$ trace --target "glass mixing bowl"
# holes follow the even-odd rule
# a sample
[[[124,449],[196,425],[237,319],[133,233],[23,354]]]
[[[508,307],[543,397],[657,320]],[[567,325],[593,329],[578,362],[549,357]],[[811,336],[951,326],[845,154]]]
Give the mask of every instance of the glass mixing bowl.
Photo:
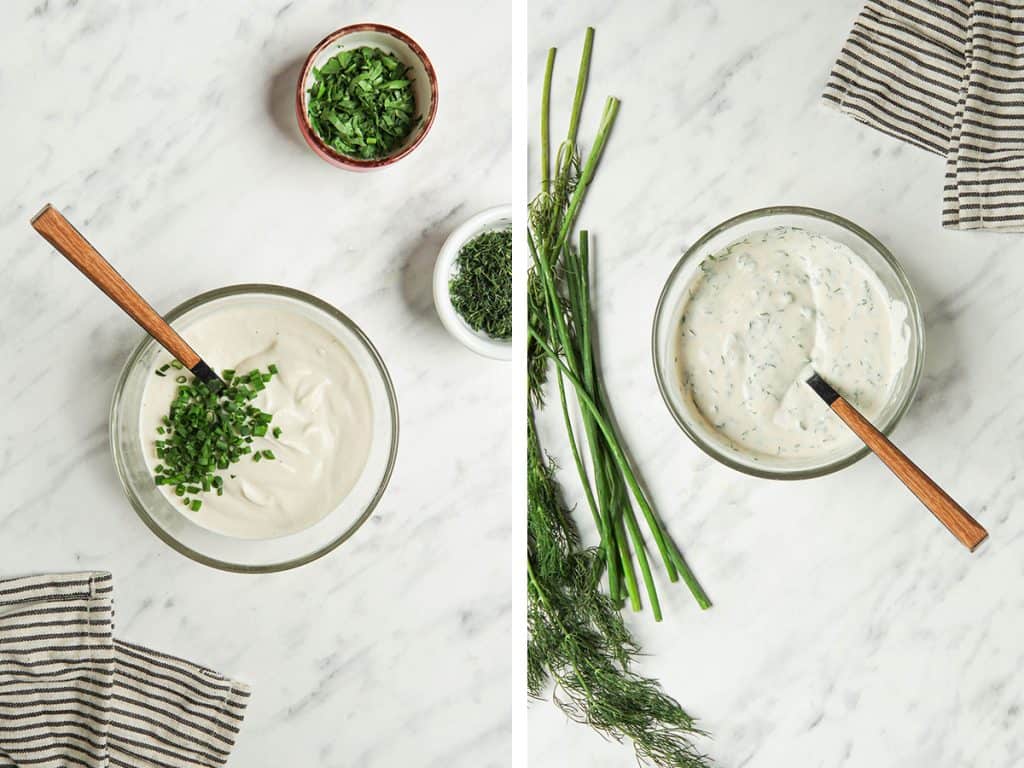
[[[756,461],[731,447],[700,415],[681,385],[677,357],[680,327],[687,289],[704,258],[750,233],[782,226],[798,227],[824,235],[849,247],[874,270],[892,299],[903,302],[906,307],[909,342],[907,360],[896,381],[889,400],[873,422],[883,433],[890,433],[907,410],[917,390],[924,359],[924,326],[919,304],[903,269],[886,247],[866,230],[840,216],[818,209],[794,206],[778,206],[759,209],[740,214],[712,228],[688,249],[670,273],[657,304],[652,331],[652,353],[656,379],[662,396],[672,415],[686,435],[703,451],[727,466],[750,475],[774,479],[803,479],[821,476],[848,466],[868,453],[867,447],[856,444],[821,457],[793,459],[762,456]]]
[[[312,526],[285,536],[259,540],[231,538],[194,523],[182,508],[169,502],[155,485],[145,455],[139,427],[143,391],[159,360],[168,356],[153,339],[147,335],[129,356],[115,389],[110,416],[110,437],[114,460],[126,496],[146,525],[169,546],[194,560],[224,570],[254,573],[278,571],[297,567],[325,555],[350,537],[369,517],[386,489],[394,466],[398,441],[398,412],[395,392],[384,362],[368,338],[352,320],[332,306],[308,294],[280,286],[248,284],[222,288],[198,295],[172,310],[165,318],[173,326],[181,327],[185,319],[199,318],[230,305],[257,302],[262,306],[278,306],[303,315],[333,334],[355,360],[368,387],[373,415],[373,433],[368,459],[354,487],[329,514]]]

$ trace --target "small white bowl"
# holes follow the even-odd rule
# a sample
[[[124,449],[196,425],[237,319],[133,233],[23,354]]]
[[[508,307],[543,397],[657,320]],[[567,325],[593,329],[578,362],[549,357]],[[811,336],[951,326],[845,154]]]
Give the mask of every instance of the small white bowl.
[[[512,358],[512,339],[504,340],[491,338],[488,334],[472,329],[456,311],[451,301],[448,282],[457,274],[457,257],[463,246],[481,233],[512,228],[512,205],[502,205],[480,212],[462,224],[451,233],[442,246],[434,266],[433,289],[435,306],[442,323],[451,334],[466,347],[483,356],[495,359],[508,360]]]

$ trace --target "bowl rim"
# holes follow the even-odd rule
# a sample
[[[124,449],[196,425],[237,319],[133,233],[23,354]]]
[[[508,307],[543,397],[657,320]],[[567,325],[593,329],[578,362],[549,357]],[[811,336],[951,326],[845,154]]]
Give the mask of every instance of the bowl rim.
[[[233,563],[200,553],[185,545],[169,534],[152,518],[142,501],[134,494],[127,480],[127,470],[117,443],[117,411],[127,379],[143,351],[154,340],[146,333],[129,355],[116,382],[108,416],[108,437],[115,466],[122,489],[132,507],[149,529],[168,546],[196,562],[223,571],[254,574],[285,571],[310,563],[328,554],[354,535],[372,515],[390,482],[396,462],[399,439],[399,413],[396,393],[388,370],[377,349],[358,325],[340,310],[322,299],[300,290],[274,284],[242,283],[205,291],[180,303],[163,317],[169,323],[187,313],[210,302],[227,297],[250,294],[268,294],[304,302],[339,322],[355,335],[372,359],[385,386],[390,412],[390,443],[387,463],[378,488],[361,515],[339,535],[326,544],[305,555],[269,564],[252,565]]]
[[[470,350],[488,358],[500,360],[511,360],[513,356],[513,343],[511,338],[507,340],[485,337],[472,330],[458,314],[452,304],[448,284],[458,254],[464,244],[487,226],[506,219],[512,224],[513,208],[512,204],[503,204],[486,209],[474,215],[455,228],[447,237],[438,252],[433,271],[433,295],[436,312],[446,330],[457,340]]]
[[[658,330],[668,313],[676,308],[667,306],[668,293],[683,268],[694,259],[700,257],[708,241],[740,224],[777,215],[791,215],[823,220],[847,230],[860,238],[875,250],[887,264],[902,287],[908,301],[908,320],[915,327],[919,341],[916,348],[908,356],[908,362],[913,368],[906,397],[889,419],[878,429],[887,436],[894,430],[916,397],[924,365],[926,343],[924,320],[916,294],[901,264],[884,244],[870,232],[843,216],[818,208],[806,206],[780,205],[754,209],[733,216],[712,227],[686,250],[673,267],[665,281],[656,306],[651,330],[651,352],[656,382],[663,401],[679,427],[697,447],[720,463],[747,475],[774,480],[799,480],[821,477],[852,465],[870,453],[866,445],[845,457],[817,466],[795,470],[766,469],[741,463],[719,450],[691,429],[685,418],[673,406],[669,395],[668,374],[660,365],[658,350]]]
[[[300,130],[307,143],[322,157],[338,166],[359,170],[368,170],[385,167],[396,162],[409,154],[421,144],[433,125],[437,112],[439,88],[434,68],[423,48],[410,37],[396,28],[381,23],[365,22],[345,26],[330,33],[317,43],[307,56],[301,69],[296,89],[296,111]],[[305,86],[314,62],[323,50],[340,38],[354,33],[367,31],[382,33],[398,40],[408,46],[424,66],[431,88],[431,101],[429,113],[425,116],[422,128],[414,141],[400,151],[385,157],[365,160],[341,154],[326,144],[310,125],[304,102]]]

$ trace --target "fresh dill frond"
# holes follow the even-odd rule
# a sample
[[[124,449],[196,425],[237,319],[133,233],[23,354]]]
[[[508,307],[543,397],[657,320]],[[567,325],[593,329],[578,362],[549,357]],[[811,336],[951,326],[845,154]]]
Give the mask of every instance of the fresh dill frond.
[[[639,649],[626,628],[618,609],[601,589],[602,555],[597,548],[583,548],[569,510],[564,506],[552,463],[543,457],[534,425],[532,407],[528,413],[527,471],[528,475],[528,690],[531,697],[542,698],[549,685],[553,685],[552,699],[570,719],[589,725],[615,741],[631,740],[639,762],[660,768],[707,768],[709,762],[693,745],[693,738],[703,734],[691,716],[653,680],[636,674],[630,667]]]

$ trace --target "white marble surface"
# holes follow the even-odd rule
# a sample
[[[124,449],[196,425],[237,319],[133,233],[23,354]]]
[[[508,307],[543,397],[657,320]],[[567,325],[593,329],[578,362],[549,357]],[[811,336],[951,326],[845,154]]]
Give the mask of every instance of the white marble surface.
[[[428,4],[387,0],[221,3],[81,3],[70,0],[5,3],[0,15],[0,355],[7,362],[0,376],[0,574],[103,567],[115,574],[120,635],[201,662],[252,683],[255,696],[231,766],[507,766],[521,710],[521,566],[519,520],[507,498],[517,484],[508,468],[520,414],[509,366],[474,356],[447,336],[433,310],[430,282],[432,262],[447,232],[480,209],[512,201],[520,166],[512,150],[522,138],[506,115],[520,96],[511,73],[521,42],[482,30],[515,28],[518,10],[463,1]],[[195,293],[230,283],[266,280],[308,290],[339,306],[365,328],[391,369],[400,403],[402,431],[396,475],[376,514],[357,536],[325,559],[293,572],[257,577],[221,573],[193,563],[165,547],[141,523],[121,495],[107,445],[107,409],[118,370],[140,335],[135,326],[32,232],[27,220],[47,200],[59,206],[157,307],[167,309]],[[356,176],[330,167],[306,149],[294,124],[293,90],[300,62],[320,37],[343,25],[365,20],[389,23],[410,33],[431,56],[440,80],[440,110],[431,135],[413,155],[384,172]]]
[[[939,227],[943,160],[901,144],[818,105],[819,91],[860,3],[856,1],[636,3],[533,1],[529,19],[530,125],[535,126],[545,51],[559,47],[555,125],[564,127],[584,27],[598,28],[588,103],[581,135],[590,138],[605,94],[622,98],[620,116],[581,220],[596,236],[603,371],[621,425],[656,502],[716,605],[702,614],[683,588],[661,588],[666,621],[656,626],[647,613],[629,619],[647,654],[641,669],[661,679],[714,737],[699,743],[721,766],[930,767],[1008,768],[1023,764],[1024,589],[1019,519],[1024,405],[1015,397],[1024,368],[1021,303],[1024,275],[1020,236],[944,231]],[[783,484],[748,478],[706,459],[673,424],[657,392],[649,356],[650,322],[663,281],[681,251],[712,225],[745,209],[781,203],[816,205],[846,215],[878,235],[902,261],[922,302],[928,333],[927,361],[918,399],[895,434],[897,441],[991,530],[991,540],[973,556],[960,547],[875,459],[821,480]],[[585,727],[570,723],[549,703],[532,703],[529,716],[531,767],[574,765],[607,768],[633,765],[629,748],[604,742]]]

